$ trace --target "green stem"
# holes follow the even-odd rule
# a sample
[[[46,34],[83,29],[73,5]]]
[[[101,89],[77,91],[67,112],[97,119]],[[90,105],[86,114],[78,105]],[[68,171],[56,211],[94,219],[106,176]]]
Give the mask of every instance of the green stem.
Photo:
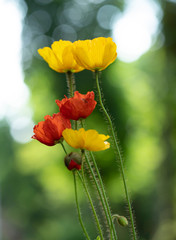
[[[73,97],[75,89],[75,83],[74,74],[70,71],[69,70],[66,74],[67,84],[68,89],[68,93],[69,97]]]
[[[76,180],[75,171],[73,171],[74,182],[75,194],[76,204],[78,215],[79,221],[83,231],[87,239],[90,240],[90,238],[85,228],[82,220],[81,213],[78,201],[77,187]]]
[[[63,143],[64,142],[60,142],[63,149],[66,154],[67,154],[67,152]]]
[[[111,230],[111,224],[109,216],[107,210],[105,202],[102,194],[101,189],[99,186],[99,184],[97,180],[96,176],[94,172],[87,156],[86,151],[85,154],[85,158],[90,171],[94,181],[99,195],[104,211],[104,212],[106,216],[107,222],[108,220],[108,224]]]
[[[97,70],[95,73],[97,88],[99,97],[99,101],[102,109],[103,110],[106,117],[108,121],[110,128],[114,144],[114,145],[116,149],[119,157],[120,163],[120,168],[123,181],[125,192],[127,202],[130,216],[132,231],[133,235],[133,239],[136,240],[137,238],[134,224],[134,220],[132,210],[130,199],[127,186],[124,170],[123,161],[119,146],[118,147],[118,143],[116,139],[115,133],[111,119],[105,108],[103,103],[102,100],[101,92],[99,83],[98,76],[99,72]]]
[[[78,121],[74,120],[74,129],[77,130],[77,122]]]
[[[103,236],[99,220],[94,207],[92,199],[90,195],[83,175],[82,177],[79,171],[77,171],[77,173],[81,181],[86,193],[90,203],[95,219],[95,221],[96,221],[99,232],[101,239],[102,240],[104,239]]]
[[[117,237],[115,227],[113,222],[112,217],[111,211],[109,205],[106,194],[104,187],[104,186],[99,170],[94,157],[93,153],[90,150],[90,154],[95,168],[98,178],[98,180],[99,180],[102,192],[106,207],[106,208],[108,212],[109,218],[109,222],[111,230],[111,237],[112,235],[112,230],[113,232],[114,238],[117,239]],[[81,119],[81,124],[84,129],[84,125],[82,120]]]
[[[83,223],[81,216],[81,214],[78,201],[77,187],[76,180],[75,171],[73,170],[74,183],[75,191],[75,195],[77,210],[80,223],[84,233],[87,239],[90,240],[90,239],[86,230]],[[63,143],[61,141],[61,145],[65,153],[67,154],[67,152]],[[79,173],[78,175],[80,175]]]
[[[91,157],[93,161],[95,169],[97,173],[99,181],[100,181],[100,185],[103,193],[103,195],[105,202],[107,210],[109,215],[111,226],[111,231],[113,231],[113,236],[114,234],[115,239],[117,239],[116,231],[115,228],[112,218],[111,212],[108,201],[106,195],[102,179],[97,165],[93,154],[94,153],[90,152]]]
[[[66,72],[66,76],[68,91],[68,97],[73,97],[76,86],[75,83],[74,73],[70,72],[72,71],[67,71],[69,72]],[[74,128],[77,129],[77,123],[78,122],[74,121]],[[73,128],[73,123],[72,126]]]

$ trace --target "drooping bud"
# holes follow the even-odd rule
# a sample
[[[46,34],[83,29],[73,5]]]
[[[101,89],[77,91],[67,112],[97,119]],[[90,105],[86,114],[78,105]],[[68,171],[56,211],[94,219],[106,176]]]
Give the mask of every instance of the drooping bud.
[[[75,169],[79,170],[81,169],[82,159],[81,155],[79,153],[75,152],[71,152],[70,154],[66,155],[66,157],[64,159],[65,164],[68,169],[71,170]]]
[[[122,226],[124,227],[128,225],[128,221],[126,217],[122,216],[119,216],[117,219],[118,223]]]
[[[118,215],[119,214],[115,214],[111,217],[113,217],[113,219],[117,219],[118,224],[124,227],[128,225],[128,221],[126,217]]]

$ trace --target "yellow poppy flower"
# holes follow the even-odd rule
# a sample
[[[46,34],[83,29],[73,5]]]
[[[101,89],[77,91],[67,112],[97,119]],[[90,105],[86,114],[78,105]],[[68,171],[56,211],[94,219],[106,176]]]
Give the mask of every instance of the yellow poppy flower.
[[[62,135],[67,143],[72,147],[75,148],[86,149],[90,151],[99,151],[108,149],[110,147],[110,143],[106,141],[109,137],[108,135],[106,136],[102,134],[97,134],[99,133],[95,130],[89,130],[85,131],[84,128],[82,128],[78,130],[69,129],[65,129],[62,133]]]
[[[112,40],[112,38],[108,37],[110,38],[98,37],[100,38],[95,38],[92,40],[79,40],[73,43],[74,45],[74,55],[75,59],[79,65],[89,70],[94,71],[98,70],[99,71],[103,70],[107,67],[113,62],[114,62],[117,56],[116,47],[117,49],[116,45]]]
[[[83,70],[84,68],[78,65],[75,60],[73,56],[73,43],[69,41],[58,40],[60,41],[55,41],[51,46],[51,48],[47,47],[42,48],[44,49],[39,49],[38,52],[44,60],[48,63],[49,67],[58,72],[63,73],[70,71],[73,72],[78,72]]]

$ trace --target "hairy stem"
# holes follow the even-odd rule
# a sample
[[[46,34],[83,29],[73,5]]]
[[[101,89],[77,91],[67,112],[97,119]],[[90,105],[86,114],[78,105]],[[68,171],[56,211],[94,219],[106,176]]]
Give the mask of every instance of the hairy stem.
[[[102,101],[101,91],[100,88],[99,81],[98,77],[99,73],[98,71],[95,72],[96,82],[99,98],[99,102],[104,113],[106,117],[109,124],[112,137],[114,144],[115,147],[119,157],[120,167],[120,169],[123,181],[125,192],[127,202],[130,216],[132,231],[133,235],[133,239],[136,240],[137,238],[134,223],[134,221],[132,209],[129,195],[126,180],[124,170],[123,161],[119,146],[116,138],[115,133],[111,119],[107,111],[106,110]]]
[[[100,184],[102,191],[104,199],[108,213],[110,221],[111,227],[111,232],[112,230],[115,238],[116,240],[117,238],[115,227],[112,219],[112,216],[108,201],[104,187],[104,186],[99,170],[95,160],[94,156],[92,152],[90,152],[91,157],[97,173]]]
[[[76,204],[78,215],[79,221],[83,231],[86,237],[86,239],[90,240],[90,238],[85,228],[82,220],[81,213],[78,201],[77,187],[76,178],[75,171],[73,171],[74,184],[75,192],[75,196]]]
[[[81,213],[78,201],[77,187],[76,180],[75,172],[73,169],[74,184],[75,194],[76,204],[78,215],[79,221],[83,231],[87,239],[90,240],[90,239],[86,230],[84,226],[83,221],[81,215]],[[67,152],[63,143],[61,141],[61,145],[65,153],[67,154]],[[78,175],[80,175],[79,173],[78,171]]]
[[[66,74],[67,84],[68,89],[68,93],[69,97],[73,97],[73,96],[75,89],[75,83],[74,74],[70,71],[69,70]]]
[[[85,151],[85,156],[86,162],[93,178],[94,182],[98,192],[100,199],[100,200],[102,204],[103,208],[108,224],[111,230],[111,222],[107,209],[104,199],[101,188],[100,189],[99,182],[97,180],[96,176],[90,163],[87,155]],[[111,234],[111,239],[113,239],[112,236],[112,231]],[[115,237],[114,235],[115,239],[117,239],[116,236]]]
[[[94,215],[97,226],[101,239],[102,240],[104,239],[103,236],[102,230],[100,224],[97,214],[95,210],[95,208],[91,197],[85,181],[84,176],[84,174],[82,177],[79,171],[77,171],[77,173],[81,181],[86,193],[90,203],[93,213],[93,215]]]
[[[90,155],[94,166],[97,174],[100,185],[102,191],[102,195],[104,200],[104,203],[106,207],[108,215],[108,219],[109,219],[108,221],[110,226],[111,232],[111,237],[112,235],[112,231],[113,233],[114,239],[117,239],[117,236],[114,224],[112,218],[112,216],[110,208],[106,194],[104,187],[104,186],[99,170],[95,160],[95,158],[92,152],[90,150]],[[84,129],[84,125],[82,120],[81,119],[81,124]]]

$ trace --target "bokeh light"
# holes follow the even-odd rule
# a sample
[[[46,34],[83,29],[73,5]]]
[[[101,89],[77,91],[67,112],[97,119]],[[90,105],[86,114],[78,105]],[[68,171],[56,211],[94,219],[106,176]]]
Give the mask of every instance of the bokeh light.
[[[74,41],[78,40],[77,39],[77,34],[73,27],[69,26],[71,25],[64,24],[59,25],[58,28],[57,26],[53,32],[52,36],[55,41],[58,41],[59,39],[68,40],[68,39],[73,42]]]
[[[146,52],[152,46],[154,36],[159,32],[157,32],[162,15],[162,11],[160,7],[154,1],[150,0],[135,0],[133,1],[129,1],[125,10],[122,16],[117,15],[117,19],[113,25],[113,40],[117,43],[118,49],[118,58],[123,61],[127,62],[131,62],[136,60]]]
[[[21,37],[22,33],[22,22],[24,18],[26,13],[26,8],[24,4],[23,8],[23,12],[19,6],[19,2],[9,1],[0,1],[0,25],[1,33],[4,37],[0,38],[0,45],[5,47],[1,49],[1,57],[0,62],[1,66],[0,79],[0,119],[6,118],[10,125],[16,121],[20,115],[23,119],[23,114],[28,118],[27,125],[23,126],[22,124],[18,126],[18,130],[22,131],[24,138],[20,138],[18,135],[19,131],[14,131],[16,129],[14,125],[13,127],[13,136],[21,142],[29,141],[32,131],[29,132],[29,128],[26,132],[27,128],[31,127],[32,123],[32,111],[28,110],[29,106],[27,106],[30,94],[28,88],[24,82],[24,76],[21,63],[21,57],[22,41]],[[26,115],[26,113],[27,112],[30,114]]]
[[[102,6],[99,10],[97,14],[97,20],[100,26],[105,29],[110,29],[112,28],[112,24],[114,20],[114,16],[117,16],[115,15],[120,14],[120,12],[118,8],[112,5],[106,5]]]

